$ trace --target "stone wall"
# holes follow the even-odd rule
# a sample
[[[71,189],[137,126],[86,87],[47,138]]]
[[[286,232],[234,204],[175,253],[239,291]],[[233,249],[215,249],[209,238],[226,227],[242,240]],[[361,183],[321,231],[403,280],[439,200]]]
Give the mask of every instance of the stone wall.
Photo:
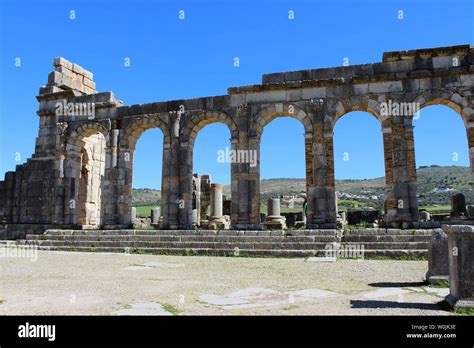
[[[49,75],[47,86],[42,86],[38,97],[40,125],[34,154],[30,160],[5,176],[5,180],[0,183],[0,215],[3,220],[13,223],[41,223],[57,225],[78,226],[90,224],[107,228],[127,227],[130,223],[133,167],[133,154],[137,140],[145,129],[160,128],[164,133],[162,192],[162,227],[169,229],[192,229],[193,175],[193,148],[197,134],[207,124],[219,122],[228,126],[231,135],[230,148],[240,153],[255,154],[256,161],[239,161],[231,164],[231,228],[258,229],[262,227],[259,210],[260,198],[260,142],[265,126],[277,117],[290,116],[301,122],[305,130],[306,190],[308,203],[307,224],[308,228],[333,228],[336,223],[336,209],[333,148],[333,130],[337,121],[348,112],[358,110],[367,111],[379,121],[384,141],[386,184],[385,222],[390,227],[409,227],[418,220],[418,211],[412,113],[401,115],[383,113],[383,107],[389,103],[414,103],[422,107],[437,104],[445,105],[456,111],[464,121],[470,152],[472,169],[474,150],[474,49],[467,45],[408,51],[386,52],[381,63],[321,69],[296,71],[263,75],[262,84],[229,88],[227,95],[126,106],[110,92],[96,93],[91,73],[61,58],[54,59],[55,70]],[[83,159],[88,139],[99,134],[103,141],[97,173],[92,169],[93,180],[83,181]],[[86,209],[97,213],[89,222],[82,218],[78,210],[84,200],[93,204]],[[72,112],[58,113],[58,103],[68,107],[72,105]]]

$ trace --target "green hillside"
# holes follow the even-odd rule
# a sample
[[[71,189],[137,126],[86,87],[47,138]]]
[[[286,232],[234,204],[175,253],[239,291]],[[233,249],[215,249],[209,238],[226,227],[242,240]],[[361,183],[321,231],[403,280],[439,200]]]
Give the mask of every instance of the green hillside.
[[[467,204],[474,204],[474,195],[470,185],[471,179],[469,167],[451,166],[447,167],[435,166],[417,168],[418,183],[419,205],[431,207],[436,205],[443,206],[450,205],[450,197],[455,193],[461,192],[465,195]],[[385,192],[385,184],[384,177],[361,180],[336,180],[336,190],[344,196],[339,198],[339,206],[371,206],[378,209],[382,209]],[[305,191],[305,179],[299,179],[279,178],[262,180],[261,185],[261,201],[263,205],[268,197],[295,195]],[[134,206],[147,205],[157,205],[160,201],[161,195],[159,190],[147,189],[133,189],[133,202]],[[230,197],[230,185],[224,185],[224,194]]]

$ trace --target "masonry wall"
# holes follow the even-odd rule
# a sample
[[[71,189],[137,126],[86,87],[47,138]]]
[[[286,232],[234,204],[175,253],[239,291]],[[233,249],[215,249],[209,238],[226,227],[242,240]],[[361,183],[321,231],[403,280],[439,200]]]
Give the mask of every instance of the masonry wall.
[[[112,92],[97,93],[90,72],[62,58],[55,59],[53,71],[38,95],[40,125],[34,154],[28,162],[7,174],[0,184],[0,217],[5,223],[31,223],[78,227],[89,224],[96,228],[123,228],[129,226],[132,200],[133,154],[137,140],[145,129],[160,128],[164,133],[162,193],[163,228],[192,228],[193,157],[194,141],[198,133],[205,125],[215,122],[226,123],[231,133],[230,145],[233,150],[256,151],[258,159],[256,166],[245,163],[231,163],[232,229],[260,229],[260,142],[265,126],[277,117],[290,116],[301,122],[305,130],[305,152],[308,211],[307,225],[311,228],[330,228],[335,226],[336,216],[333,140],[333,129],[338,119],[348,112],[359,110],[370,112],[380,123],[384,147],[386,182],[385,221],[389,227],[410,227],[418,218],[416,175],[412,115],[384,115],[380,106],[389,101],[400,103],[418,103],[421,107],[438,104],[449,106],[461,116],[466,127],[472,168],[474,156],[474,50],[467,45],[410,51],[386,52],[381,63],[323,69],[297,71],[264,75],[260,85],[229,88],[228,95],[127,106],[115,98]],[[82,180],[82,152],[91,136],[104,139],[99,161],[90,170],[93,180]],[[57,103],[94,106],[94,115],[76,113],[58,114]],[[89,202],[86,211],[97,211],[93,219],[81,220],[79,210],[85,200]],[[100,199],[91,200],[100,191]]]

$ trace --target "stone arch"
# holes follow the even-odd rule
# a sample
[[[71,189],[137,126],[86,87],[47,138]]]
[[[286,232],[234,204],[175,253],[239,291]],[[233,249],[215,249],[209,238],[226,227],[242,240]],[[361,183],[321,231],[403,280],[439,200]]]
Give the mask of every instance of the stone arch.
[[[447,106],[453,110],[460,115],[467,128],[468,123],[474,119],[474,105],[468,101],[469,100],[458,93],[454,91],[441,91],[433,93],[431,91],[427,91],[415,97],[413,101],[419,105],[420,110],[427,106],[438,105],[443,105]]]
[[[146,115],[134,116],[124,118],[122,125],[122,131],[119,142],[119,150],[118,171],[123,172],[126,179],[124,183],[118,184],[122,197],[118,205],[123,215],[123,223],[126,225],[131,223],[133,174],[134,164],[134,155],[136,144],[143,133],[147,130],[157,128],[161,130],[163,134],[162,165],[162,170],[161,189],[162,193],[161,202],[161,213],[166,219],[168,212],[167,207],[169,182],[171,137],[169,127],[168,118],[169,114],[144,114]]]
[[[228,126],[232,138],[236,135],[238,129],[236,124],[232,117],[226,113],[219,111],[207,111],[192,115],[187,121],[182,133],[184,141],[189,141],[191,145],[193,145],[199,131],[207,125],[218,122],[218,123],[222,123]]]
[[[104,138],[108,143],[109,135],[109,128],[100,123],[96,122],[89,122],[85,123],[82,123],[72,129],[67,137],[66,146],[66,150],[67,154],[71,155],[75,152],[80,153],[81,149],[85,144],[84,139],[92,135],[97,134],[102,134]]]
[[[128,148],[133,152],[137,142],[143,132],[149,129],[154,128],[159,128],[163,132],[164,140],[164,144],[170,143],[170,137],[171,139],[168,122],[161,115],[157,114],[147,115],[135,117],[125,126],[123,131],[124,133],[120,138],[120,146],[123,148]]]
[[[251,123],[250,130],[253,134],[260,138],[263,133],[264,127],[276,118],[281,117],[291,117],[300,121],[303,125],[306,134],[313,134],[314,132],[313,123],[310,115],[297,105],[289,103],[277,103],[279,104],[274,104],[264,107],[253,119]]]
[[[448,107],[454,111],[460,116],[464,123],[467,137],[468,153],[469,161],[471,172],[471,189],[474,188],[474,104],[472,98],[466,97],[462,95],[459,92],[451,90],[433,92],[427,91],[415,97],[412,101],[419,105],[420,110],[428,106],[439,105],[443,105]]]
[[[104,210],[102,198],[103,180],[106,169],[106,151],[109,134],[108,128],[102,124],[89,122],[79,125],[70,132],[66,145],[65,183],[71,186],[71,190],[67,190],[65,201],[69,203],[70,207],[64,212],[69,215],[69,221],[90,228],[98,228],[101,224]]]
[[[363,97],[359,98],[350,98],[338,100],[332,108],[329,114],[329,118],[325,117],[325,132],[332,131],[335,126],[337,121],[348,113],[356,111],[363,111],[368,113],[375,117],[381,124],[385,119],[381,116],[380,107],[380,103],[379,101],[369,97]]]

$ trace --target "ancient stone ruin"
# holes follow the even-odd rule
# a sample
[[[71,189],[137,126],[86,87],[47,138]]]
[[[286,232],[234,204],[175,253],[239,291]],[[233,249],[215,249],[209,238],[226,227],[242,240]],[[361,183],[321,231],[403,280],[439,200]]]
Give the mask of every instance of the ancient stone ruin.
[[[409,227],[418,221],[417,183],[412,120],[418,109],[429,105],[442,104],[454,109],[464,121],[468,140],[472,174],[474,155],[474,49],[467,45],[384,53],[382,62],[371,64],[265,74],[260,85],[229,88],[227,95],[126,106],[110,92],[97,92],[92,73],[62,58],[54,59],[54,70],[48,75],[48,83],[39,89],[38,102],[39,130],[34,153],[28,161],[5,175],[5,180],[0,183],[0,219],[12,238],[19,231],[37,232],[53,228],[128,228],[132,218],[132,192],[133,158],[136,143],[143,131],[150,128],[160,128],[164,133],[161,214],[161,229],[191,229],[203,222],[202,206],[198,206],[194,193],[209,195],[207,204],[213,208],[208,225],[220,229],[225,223],[221,204],[222,188],[217,186],[206,187],[205,177],[193,177],[193,146],[198,133],[207,123],[220,122],[228,126],[231,133],[231,150],[237,155],[231,166],[231,196],[230,229],[262,229],[260,210],[260,142],[265,126],[276,117],[289,116],[299,120],[304,126],[306,169],[307,229],[335,228],[337,217],[335,189],[333,145],[333,131],[336,121],[346,113],[356,110],[367,111],[379,121],[383,138],[385,162],[386,197],[383,220],[388,227]],[[456,217],[466,217],[465,209],[458,209],[460,198],[453,202]],[[284,218],[277,219],[279,226],[283,226]]]

